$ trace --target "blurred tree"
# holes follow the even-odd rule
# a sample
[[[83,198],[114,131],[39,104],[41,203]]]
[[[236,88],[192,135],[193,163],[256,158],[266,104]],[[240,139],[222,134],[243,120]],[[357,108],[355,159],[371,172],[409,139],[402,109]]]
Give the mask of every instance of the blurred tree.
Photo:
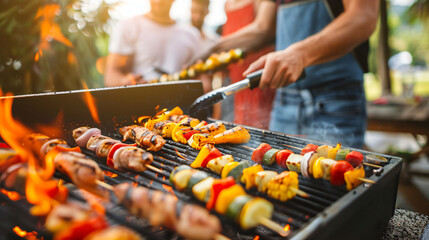
[[[102,87],[102,75],[96,71],[96,63],[100,56],[95,43],[100,39],[107,39],[106,24],[109,18],[108,10],[112,6],[102,1],[94,6],[94,2],[79,0],[0,0],[0,38],[3,46],[0,50],[0,86],[4,92],[11,92],[15,95],[51,91],[61,91],[79,89],[83,89],[83,81],[89,88]]]
[[[429,30],[429,0],[415,0],[408,10],[407,14],[409,18],[410,22],[411,21],[421,20],[427,26],[427,30]]]

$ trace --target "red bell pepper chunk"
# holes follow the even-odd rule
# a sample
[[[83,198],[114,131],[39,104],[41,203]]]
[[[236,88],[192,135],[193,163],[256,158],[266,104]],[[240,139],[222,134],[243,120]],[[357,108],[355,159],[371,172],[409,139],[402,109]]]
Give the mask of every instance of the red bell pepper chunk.
[[[210,151],[210,152],[206,158],[202,161],[201,166],[202,167],[207,167],[208,162],[213,159],[219,157],[223,156],[217,148],[213,147]]]
[[[317,145],[312,144],[308,144],[307,146],[302,149],[301,155],[303,155],[309,152],[313,152],[317,151],[317,150],[319,146]]]
[[[91,218],[91,219],[85,221],[77,222],[74,224],[69,228],[61,232],[56,236],[55,237],[56,240],[80,240],[85,238],[86,236],[95,231],[104,229],[108,227],[109,226],[104,217],[100,215],[99,216]]]
[[[206,208],[209,210],[213,209],[217,200],[218,196],[222,190],[223,190],[232,186],[236,184],[236,183],[233,177],[231,176],[223,179],[215,179],[212,186],[210,190],[210,196],[209,200],[206,205]]]
[[[11,148],[8,144],[4,143],[1,143],[0,141],[0,148],[6,148],[10,149]]]
[[[293,153],[292,151],[287,149],[284,149],[277,152],[276,156],[276,160],[277,164],[283,168],[287,168],[286,160],[287,160],[291,153],[292,155]]]
[[[330,181],[332,185],[341,185],[345,184],[344,174],[348,171],[352,170],[354,169],[352,165],[349,162],[341,160],[339,161],[338,161],[332,166],[330,171],[331,177]]]
[[[121,143],[117,143],[113,145],[109,151],[108,156],[106,162],[106,164],[111,167],[113,167],[114,166],[113,159],[114,154],[119,148],[129,146],[137,146],[137,144],[129,144]]]
[[[182,134],[185,139],[188,140],[193,136],[191,135],[197,134],[195,133],[199,133],[199,131],[197,130],[191,130]]]
[[[356,167],[360,165],[363,161],[364,156],[359,152],[355,151],[351,151],[346,155],[345,160],[350,163],[353,167]]]
[[[271,146],[269,144],[265,143],[261,143],[254,151],[251,157],[252,161],[256,162],[260,164],[262,163],[264,154],[269,150],[271,149]]]

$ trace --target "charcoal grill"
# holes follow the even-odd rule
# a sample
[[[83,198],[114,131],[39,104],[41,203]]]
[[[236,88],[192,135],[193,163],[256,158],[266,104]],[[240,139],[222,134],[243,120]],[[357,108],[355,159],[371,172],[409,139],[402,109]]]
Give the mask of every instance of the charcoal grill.
[[[400,171],[402,162],[400,158],[382,155],[389,160],[381,176],[374,176],[370,168],[366,167],[366,176],[378,183],[373,185],[363,184],[349,192],[343,187],[334,187],[324,180],[299,177],[299,187],[310,195],[309,199],[298,196],[286,202],[269,199],[275,206],[273,220],[282,225],[290,224],[291,232],[286,238],[293,239],[379,239],[388,221],[394,212]],[[28,126],[35,127],[39,124],[50,124],[61,112],[65,133],[64,137],[72,146],[71,130],[82,125],[87,125],[101,128],[102,134],[114,138],[121,139],[116,130],[117,125],[134,123],[136,118],[143,115],[153,115],[157,106],[170,109],[176,106],[186,109],[202,92],[202,85],[197,81],[184,81],[179,83],[157,84],[129,87],[98,89],[89,91],[97,102],[101,124],[96,126],[83,100],[86,91],[75,91],[14,97],[13,115]],[[125,182],[134,182],[146,187],[167,192],[170,185],[168,181],[169,173],[178,165],[191,163],[199,151],[168,139],[162,150],[155,152],[153,165],[166,171],[166,175],[147,171],[141,173],[120,171],[107,167],[102,159],[97,158],[93,153],[85,150],[83,152],[98,162],[103,170],[118,175],[114,177],[106,176],[106,181],[109,185]],[[13,225],[23,226],[25,231],[36,231],[47,240],[51,237],[48,232],[44,231],[39,219],[26,217],[25,213],[29,206],[23,199],[15,203],[0,193],[0,214],[7,216],[8,222],[0,222],[0,229],[6,230],[7,237],[15,236],[10,230]],[[131,216],[120,206],[113,203],[107,203],[107,216],[112,223],[127,225],[149,239],[171,239],[180,238],[169,230],[152,228],[143,220]],[[324,143],[294,137],[280,133],[248,127],[252,140],[244,146],[255,148],[262,142],[268,143],[275,148],[283,149],[285,144],[301,148],[310,143],[321,145]],[[247,231],[243,231],[223,217],[219,215],[224,229],[223,234],[232,239],[254,239],[257,235],[262,239],[285,239],[263,226]],[[240,145],[224,144],[217,146],[221,153],[233,155],[236,161],[249,160],[252,152]],[[189,195],[174,190],[175,195],[181,200],[202,205]],[[71,200],[84,202],[79,190],[70,184]],[[279,166],[263,167],[268,170],[283,171]],[[226,128],[233,128],[235,124],[225,122]],[[252,195],[266,197],[255,191],[249,191]],[[56,172],[57,177],[67,180],[66,176]],[[369,154],[369,152],[358,150],[364,154]],[[14,209],[20,209],[19,216]],[[300,151],[291,148],[296,154]],[[215,176],[212,172],[206,171],[210,175]]]

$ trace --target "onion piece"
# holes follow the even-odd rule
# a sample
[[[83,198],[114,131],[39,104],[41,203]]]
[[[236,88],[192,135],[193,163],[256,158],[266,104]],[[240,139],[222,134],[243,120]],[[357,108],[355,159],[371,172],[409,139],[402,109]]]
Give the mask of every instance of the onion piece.
[[[75,140],[77,145],[80,147],[86,147],[88,140],[93,136],[97,135],[101,135],[101,130],[97,128],[91,128],[82,135]]]

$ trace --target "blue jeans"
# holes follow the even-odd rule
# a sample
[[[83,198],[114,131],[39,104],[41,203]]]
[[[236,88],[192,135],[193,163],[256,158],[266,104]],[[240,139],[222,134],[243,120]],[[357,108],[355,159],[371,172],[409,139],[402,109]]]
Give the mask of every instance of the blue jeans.
[[[364,141],[364,135],[366,127],[366,101],[364,89],[361,81],[354,81],[343,84],[346,81],[341,81],[331,84],[326,84],[330,87],[314,88],[301,90],[290,88],[278,89],[271,114],[270,130],[295,135],[306,135],[305,138],[316,140],[334,145],[338,142],[345,146],[357,148],[362,148]]]

